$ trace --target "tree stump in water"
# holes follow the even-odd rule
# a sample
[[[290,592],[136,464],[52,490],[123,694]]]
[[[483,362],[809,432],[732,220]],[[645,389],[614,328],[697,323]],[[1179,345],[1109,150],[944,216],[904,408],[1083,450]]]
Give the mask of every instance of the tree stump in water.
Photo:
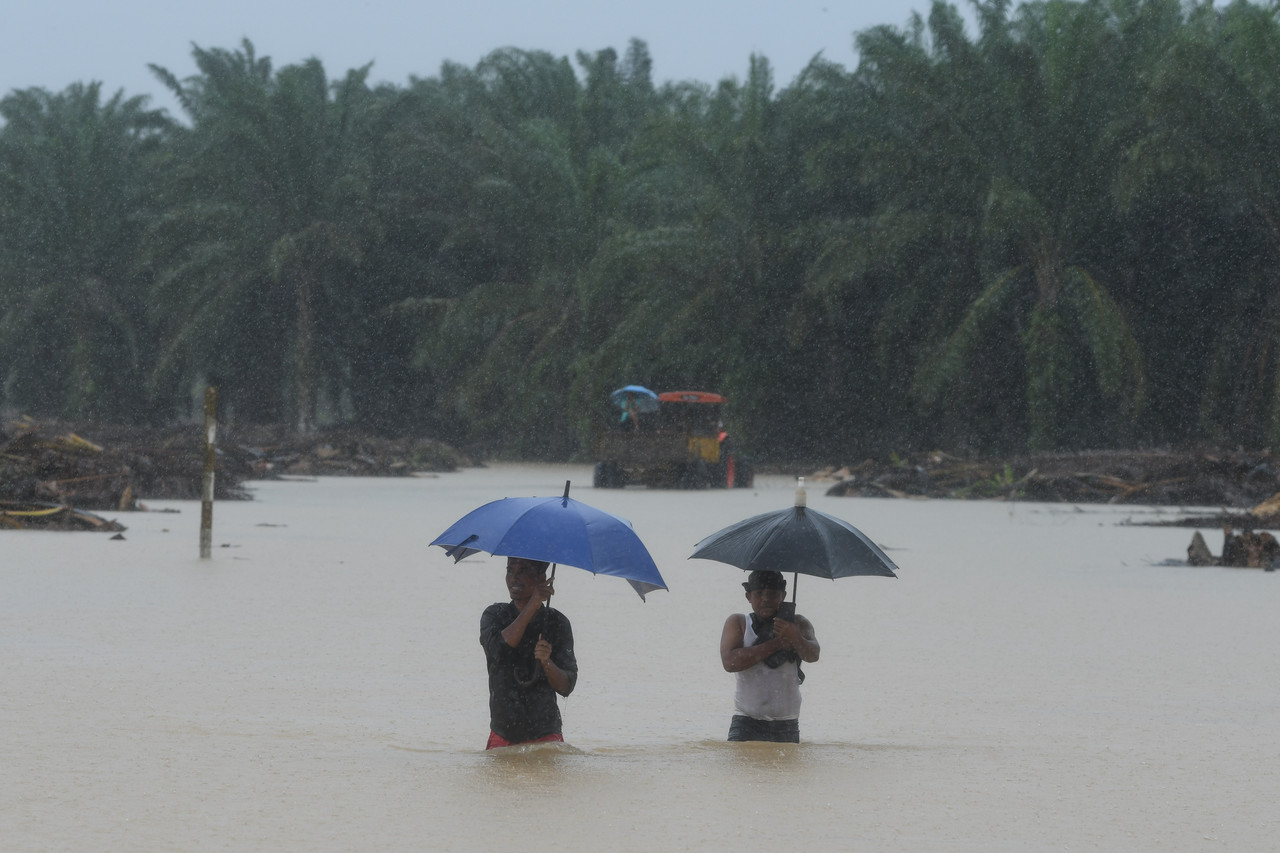
[[[1200,532],[1195,531],[1192,541],[1187,550],[1187,560],[1189,566],[1210,566],[1218,564],[1218,560],[1212,554]]]
[[[1271,533],[1246,530],[1236,534],[1231,526],[1223,526],[1224,540],[1222,557],[1216,559],[1209,549],[1202,535],[1197,530],[1188,549],[1188,564],[1195,566],[1217,565],[1231,567],[1261,568],[1267,571],[1274,571],[1275,564],[1280,561],[1280,544]]]

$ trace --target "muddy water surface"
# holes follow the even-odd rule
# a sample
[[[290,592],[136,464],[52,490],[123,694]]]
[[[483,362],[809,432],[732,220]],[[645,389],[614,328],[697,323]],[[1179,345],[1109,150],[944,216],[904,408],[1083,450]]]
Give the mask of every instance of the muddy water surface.
[[[1280,848],[1275,794],[1280,788],[1280,573],[1161,565],[1184,555],[1191,530],[1120,525],[1158,510],[989,503],[826,498],[811,484],[809,505],[850,520],[885,548],[901,568],[900,578],[799,579],[798,608],[816,624],[823,658],[806,669],[800,746],[725,743],[733,681],[718,665],[718,633],[726,615],[744,607],[738,569],[686,558],[698,540],[733,521],[791,504],[793,480],[763,476],[751,491],[593,491],[588,467],[495,466],[433,477],[389,480],[343,479],[255,484],[256,501],[217,504],[213,560],[198,560],[198,503],[157,503],[178,513],[123,514],[124,541],[88,533],[0,532],[0,849],[8,851],[377,851],[530,849],[563,851],[805,849],[818,851],[1263,850]],[[555,604],[573,620],[581,672],[577,692],[562,705],[568,746],[483,752],[488,713],[478,614],[503,596],[502,561],[478,555],[456,565],[426,543],[469,509],[499,497],[559,494],[569,478],[575,497],[631,519],[672,588],[641,601],[625,582],[562,567]]]

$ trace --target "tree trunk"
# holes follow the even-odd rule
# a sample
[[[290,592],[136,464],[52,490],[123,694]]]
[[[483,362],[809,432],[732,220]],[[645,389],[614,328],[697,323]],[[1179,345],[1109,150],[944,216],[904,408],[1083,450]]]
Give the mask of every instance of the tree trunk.
[[[314,321],[312,307],[312,290],[309,276],[295,273],[295,290],[297,302],[297,325],[295,338],[295,423],[299,435],[310,435],[314,429],[315,402],[314,397],[315,372],[314,359]]]

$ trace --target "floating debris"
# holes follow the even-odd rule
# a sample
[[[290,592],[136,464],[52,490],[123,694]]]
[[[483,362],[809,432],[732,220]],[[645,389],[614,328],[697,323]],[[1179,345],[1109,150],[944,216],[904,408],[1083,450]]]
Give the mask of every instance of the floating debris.
[[[269,479],[289,477],[342,476],[398,477],[414,476],[426,472],[452,471],[473,463],[450,445],[432,439],[411,437],[393,438],[375,436],[344,428],[327,429],[314,435],[302,436],[283,429],[263,426],[227,429],[226,442],[234,444],[250,466],[252,479]]]
[[[200,497],[202,469],[201,444],[203,437],[198,429],[142,430],[127,428],[102,429],[89,440],[82,431],[23,418],[0,430],[0,500],[54,504],[82,509],[129,511],[144,509],[139,499],[192,499]],[[250,472],[248,464],[229,454],[222,454],[218,460],[215,498],[222,500],[246,499],[249,495],[241,484]]]
[[[0,504],[8,508],[0,520],[0,528],[111,529],[95,522],[91,510],[135,511],[148,509],[140,500],[199,500],[202,496],[204,429],[195,425],[157,429],[127,426],[78,426],[23,417],[0,427]],[[246,480],[328,476],[411,476],[426,471],[450,471],[471,463],[447,445],[427,439],[374,437],[347,430],[331,430],[312,436],[299,436],[279,427],[222,428],[215,461],[215,501],[251,499]]]
[[[90,512],[59,504],[21,502],[17,501],[0,501],[0,529],[87,530],[105,532],[119,532],[128,529],[114,520],[109,520]]]
[[[1187,564],[1194,566],[1222,566],[1246,568],[1260,568],[1266,571],[1273,571],[1280,560],[1280,543],[1270,532],[1249,530],[1236,533],[1230,526],[1223,527],[1224,539],[1222,555],[1216,558],[1210,550],[1202,534],[1196,530],[1187,551]]]
[[[988,499],[1047,502],[1246,507],[1280,492],[1280,466],[1270,452],[1218,451],[1104,451],[1025,454],[1007,459],[967,459],[939,451],[879,462],[870,459],[858,465],[816,472],[811,478],[836,480],[826,494],[837,496],[913,497]]]

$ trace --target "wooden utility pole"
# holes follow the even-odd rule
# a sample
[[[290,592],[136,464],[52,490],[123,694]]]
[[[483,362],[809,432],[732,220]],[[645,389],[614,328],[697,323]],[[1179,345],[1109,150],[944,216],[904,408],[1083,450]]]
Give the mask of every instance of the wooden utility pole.
[[[211,539],[214,492],[216,448],[216,387],[208,386],[205,391],[204,408],[205,435],[204,460],[202,486],[202,505],[200,535],[200,559],[209,559],[211,555]]]

